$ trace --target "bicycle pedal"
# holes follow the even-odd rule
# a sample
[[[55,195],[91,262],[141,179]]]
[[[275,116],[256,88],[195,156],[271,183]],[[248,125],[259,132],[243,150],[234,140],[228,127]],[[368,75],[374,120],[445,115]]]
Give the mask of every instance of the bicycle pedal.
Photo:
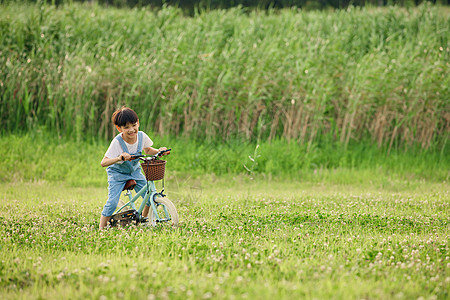
[[[148,223],[149,222],[149,218],[148,217],[144,217],[139,221],[142,223]]]

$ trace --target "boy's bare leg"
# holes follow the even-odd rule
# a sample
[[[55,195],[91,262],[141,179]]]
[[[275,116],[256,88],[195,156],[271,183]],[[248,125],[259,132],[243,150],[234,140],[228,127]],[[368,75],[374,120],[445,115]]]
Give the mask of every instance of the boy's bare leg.
[[[111,216],[108,217],[101,215],[99,227],[100,230],[102,230],[106,227],[109,220],[110,220]]]
[[[144,217],[148,217],[149,211],[149,209],[150,207],[146,205],[143,210],[142,212],[142,216]]]

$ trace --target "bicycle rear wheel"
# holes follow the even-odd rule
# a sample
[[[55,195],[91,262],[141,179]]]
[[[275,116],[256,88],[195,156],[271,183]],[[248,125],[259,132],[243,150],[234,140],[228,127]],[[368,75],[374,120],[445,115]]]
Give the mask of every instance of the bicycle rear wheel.
[[[149,221],[151,225],[155,226],[160,225],[169,225],[174,227],[178,226],[179,222],[178,214],[176,209],[174,205],[168,198],[164,197],[160,197],[159,195],[155,195],[154,199],[157,210],[158,217],[157,219],[152,208],[150,207],[149,217]]]

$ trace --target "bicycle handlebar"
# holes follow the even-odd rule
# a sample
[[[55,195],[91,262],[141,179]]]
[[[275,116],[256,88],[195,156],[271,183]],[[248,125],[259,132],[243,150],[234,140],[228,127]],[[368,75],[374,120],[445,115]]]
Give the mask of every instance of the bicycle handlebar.
[[[160,151],[154,155],[135,155],[131,156],[131,160],[140,159],[146,158],[151,160],[154,159],[155,159],[161,156],[165,153],[167,153],[169,154],[172,149],[166,149],[168,150],[164,150]]]

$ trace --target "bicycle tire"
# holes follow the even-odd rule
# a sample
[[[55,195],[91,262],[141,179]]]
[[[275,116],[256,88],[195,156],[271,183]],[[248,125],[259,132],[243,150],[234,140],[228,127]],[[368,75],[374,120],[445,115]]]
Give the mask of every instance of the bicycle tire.
[[[157,203],[162,204],[159,206],[162,206],[166,208],[168,213],[170,216],[171,220],[166,222],[157,222],[155,219],[154,213],[152,208],[150,208],[149,215],[149,221],[151,225],[156,226],[162,224],[169,225],[173,227],[177,227],[179,223],[179,219],[177,211],[174,204],[167,198],[156,195],[155,194],[154,201]],[[163,213],[163,209],[159,209],[157,214],[162,213]]]

